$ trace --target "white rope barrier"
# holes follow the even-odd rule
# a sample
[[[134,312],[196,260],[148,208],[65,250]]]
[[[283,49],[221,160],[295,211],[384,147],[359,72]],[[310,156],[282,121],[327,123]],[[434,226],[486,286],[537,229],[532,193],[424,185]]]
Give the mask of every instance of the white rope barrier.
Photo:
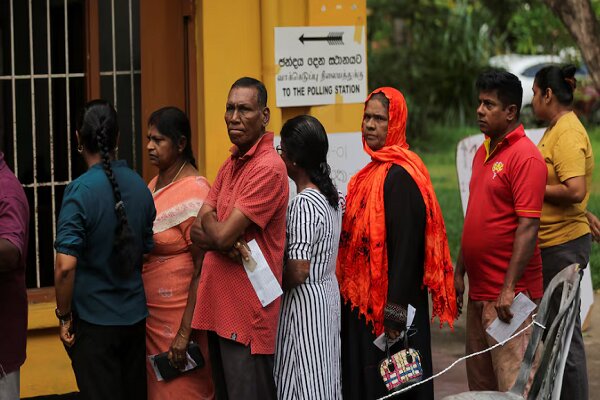
[[[434,379],[442,375],[447,372],[456,365],[460,362],[479,355],[483,354],[503,345],[521,334],[534,325],[537,325],[546,330],[546,328],[535,320],[536,314],[534,314],[532,322],[508,338],[503,341],[496,344],[484,350],[467,355],[456,360],[450,365],[446,368],[438,373],[426,379],[399,390],[391,393],[378,399],[379,400],[385,400],[406,392],[416,387]]]

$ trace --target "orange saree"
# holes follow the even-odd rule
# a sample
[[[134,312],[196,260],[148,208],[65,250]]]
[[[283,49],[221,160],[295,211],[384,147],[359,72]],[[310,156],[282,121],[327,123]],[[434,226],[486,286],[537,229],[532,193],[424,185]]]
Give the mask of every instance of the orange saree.
[[[155,246],[143,268],[143,278],[149,315],[147,319],[146,346],[148,356],[169,350],[172,341],[178,331],[188,296],[188,290],[194,269],[194,264],[189,248],[191,244],[190,233],[191,227],[208,193],[210,187],[205,178],[193,176],[184,178],[174,182],[153,194],[157,213],[153,228]],[[206,363],[205,367],[185,374],[169,382],[158,381],[151,365],[147,360],[148,399],[214,399],[214,391],[210,366],[206,332],[193,331],[191,339],[199,344]],[[148,184],[151,191],[155,188],[157,176]]]

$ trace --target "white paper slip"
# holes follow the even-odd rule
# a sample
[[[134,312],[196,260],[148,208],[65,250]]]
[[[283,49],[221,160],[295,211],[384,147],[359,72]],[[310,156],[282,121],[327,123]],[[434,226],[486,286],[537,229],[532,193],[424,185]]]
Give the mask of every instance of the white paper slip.
[[[250,250],[250,261],[243,260],[244,268],[262,306],[265,307],[282,295],[283,292],[280,285],[268,264],[256,240],[253,240],[247,243]]]
[[[411,327],[412,326],[416,311],[416,310],[413,306],[409,304],[408,306],[407,313],[407,329]]]
[[[525,295],[523,293],[519,293],[514,299],[510,309],[513,315],[513,317],[509,323],[505,323],[498,318],[495,319],[485,331],[498,342],[501,342],[509,338],[521,325],[536,307],[536,304]]]
[[[373,341],[374,345],[378,347],[381,351],[385,351],[386,339],[384,332]],[[412,325],[416,311],[416,310],[413,306],[409,304],[407,311],[407,326],[406,324],[407,329]],[[390,347],[403,338],[404,330],[400,336],[393,340],[388,340],[388,346]]]

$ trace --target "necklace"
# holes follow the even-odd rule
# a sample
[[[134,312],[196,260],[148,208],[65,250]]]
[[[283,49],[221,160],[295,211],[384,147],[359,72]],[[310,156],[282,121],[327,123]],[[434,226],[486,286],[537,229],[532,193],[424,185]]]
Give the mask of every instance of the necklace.
[[[163,188],[171,184],[176,180],[187,163],[187,161],[184,161],[184,162],[179,169],[177,173],[168,185],[165,185]],[[154,194],[156,191],[156,185],[152,193]]]

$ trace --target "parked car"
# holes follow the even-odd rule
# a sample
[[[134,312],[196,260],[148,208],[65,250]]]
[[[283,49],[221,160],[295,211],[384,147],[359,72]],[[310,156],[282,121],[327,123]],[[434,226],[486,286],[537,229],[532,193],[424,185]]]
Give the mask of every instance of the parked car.
[[[516,75],[521,81],[523,88],[523,94],[521,114],[521,120],[525,126],[537,126],[531,104],[533,96],[532,88],[535,76],[538,71],[544,67],[550,65],[561,65],[567,62],[562,56],[552,55],[530,55],[508,54],[491,57],[489,61],[490,66],[497,68],[502,68]],[[584,65],[579,67],[576,73],[576,77],[578,84],[575,93],[574,110],[581,117],[591,123],[600,123],[600,92],[593,84],[586,67]]]

